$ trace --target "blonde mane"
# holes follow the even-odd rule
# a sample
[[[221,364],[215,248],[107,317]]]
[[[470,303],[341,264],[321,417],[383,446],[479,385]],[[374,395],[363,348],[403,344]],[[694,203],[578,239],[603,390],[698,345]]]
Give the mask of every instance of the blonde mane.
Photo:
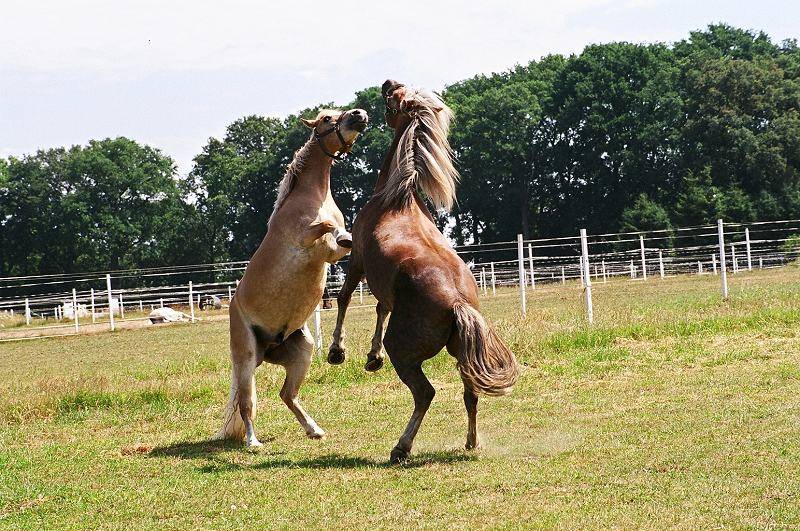
[[[406,101],[411,103],[414,110],[412,120],[399,141],[386,183],[381,192],[385,205],[410,205],[415,190],[421,192],[438,208],[450,210],[454,203],[459,175],[452,162],[452,151],[447,138],[453,113],[437,94],[430,92],[417,91],[405,97]]]
[[[292,161],[289,165],[284,176],[278,186],[277,197],[274,205],[273,210],[268,222],[268,229],[274,217],[295,186],[299,175],[304,171],[306,163],[310,155],[313,138],[313,132],[308,141],[295,154]]]

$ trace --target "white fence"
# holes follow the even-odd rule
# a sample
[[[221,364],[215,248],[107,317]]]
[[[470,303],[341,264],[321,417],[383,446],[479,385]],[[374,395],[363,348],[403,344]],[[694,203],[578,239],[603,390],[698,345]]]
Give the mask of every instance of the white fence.
[[[460,246],[455,249],[469,265],[483,294],[495,294],[499,287],[519,287],[521,314],[526,312],[526,292],[546,283],[566,285],[570,281],[579,281],[585,292],[586,317],[590,323],[593,319],[591,284],[615,278],[646,281],[678,275],[719,275],[721,297],[728,297],[727,272],[780,267],[798,259],[800,240],[800,219],[740,224],[718,224],[656,231],[590,235],[583,229],[577,236],[524,240],[521,235],[514,241]],[[189,320],[196,320],[201,309],[220,303],[226,307],[248,262],[219,263],[105,272],[0,278],[0,316],[17,316],[17,326],[8,330],[45,330],[56,335],[72,334],[87,326],[106,326],[113,331],[119,322],[144,321],[152,309],[165,306],[185,308]],[[337,294],[345,276],[340,270],[328,276],[327,295],[331,298]],[[322,346],[320,309],[314,313],[314,327],[318,348]],[[354,295],[362,306],[369,293],[368,285],[362,284]],[[172,278],[186,282],[169,282]],[[25,327],[18,322],[23,316]]]

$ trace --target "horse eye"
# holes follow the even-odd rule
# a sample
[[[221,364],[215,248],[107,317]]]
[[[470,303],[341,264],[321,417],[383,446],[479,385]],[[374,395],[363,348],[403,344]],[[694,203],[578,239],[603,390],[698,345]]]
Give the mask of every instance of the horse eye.
[[[329,122],[331,119],[331,117],[329,116],[325,116],[323,119],[324,122]]]

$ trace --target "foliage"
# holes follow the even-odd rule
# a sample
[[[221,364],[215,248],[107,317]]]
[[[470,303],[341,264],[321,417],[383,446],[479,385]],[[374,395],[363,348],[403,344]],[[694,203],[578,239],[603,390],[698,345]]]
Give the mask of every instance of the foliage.
[[[156,150],[125,138],[90,141],[87,146],[46,150],[19,159],[11,158],[8,162],[6,186],[2,190],[2,239],[13,243],[5,246],[0,265],[0,273],[6,275],[131,268],[192,261],[192,240],[187,237],[186,230],[194,215],[194,209],[184,201],[176,180],[173,161]]]

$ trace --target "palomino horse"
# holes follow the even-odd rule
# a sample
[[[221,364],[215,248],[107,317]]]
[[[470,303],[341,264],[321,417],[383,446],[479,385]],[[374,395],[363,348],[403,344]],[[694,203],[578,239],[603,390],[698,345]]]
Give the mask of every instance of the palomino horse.
[[[455,357],[464,385],[464,401],[468,415],[467,450],[479,447],[476,423],[478,394],[501,395],[510,392],[518,377],[519,367],[513,354],[478,311],[478,291],[473,276],[435,225],[431,214],[418,193],[424,194],[438,207],[449,208],[453,203],[458,175],[452,163],[452,154],[447,140],[451,111],[436,94],[408,90],[399,83],[387,81],[382,88],[387,106],[386,121],[395,131],[394,139],[380,172],[373,196],[356,217],[353,228],[353,247],[346,279],[338,297],[338,317],[328,358],[335,365],[344,361],[343,322],[352,293],[364,275],[377,300],[377,321],[366,368],[375,371],[383,365],[382,342],[398,375],[413,393],[414,410],[406,428],[391,454],[391,462],[397,462],[407,458],[419,427],[436,392],[420,366],[444,347]],[[392,312],[383,338],[383,322]]]
[[[322,296],[328,263],[334,263],[348,253],[352,243],[351,236],[344,228],[344,220],[330,193],[330,171],[334,160],[347,152],[367,125],[368,117],[364,110],[355,109],[344,112],[324,110],[313,120],[302,120],[313,131],[308,141],[296,154],[279,186],[277,199],[269,221],[267,234],[250,262],[230,304],[230,344],[232,364],[232,383],[223,426],[216,437],[244,439],[248,446],[260,446],[253,427],[256,409],[255,368],[264,361],[283,366],[287,377],[280,392],[281,398],[296,417],[310,438],[321,438],[326,434],[305,411],[298,400],[298,390],[305,378],[312,359],[313,341],[305,323]]]

